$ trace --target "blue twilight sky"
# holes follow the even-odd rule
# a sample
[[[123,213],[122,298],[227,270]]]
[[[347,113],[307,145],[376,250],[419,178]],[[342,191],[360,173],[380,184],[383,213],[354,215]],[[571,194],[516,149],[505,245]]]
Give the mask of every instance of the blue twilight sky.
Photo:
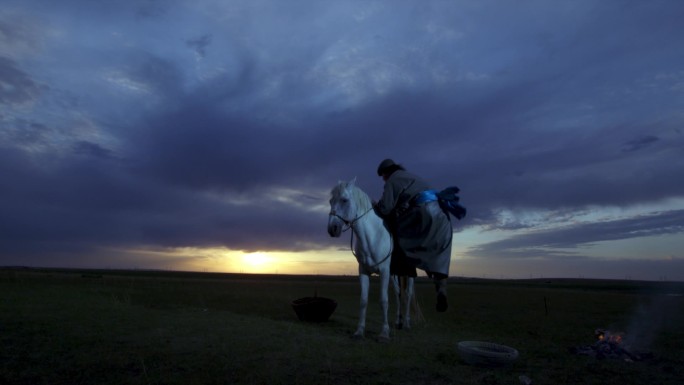
[[[290,273],[355,274],[348,238],[332,239],[326,233],[329,191],[338,180],[353,179],[374,198],[380,197],[383,182],[374,174],[377,164],[388,156],[431,181],[436,188],[458,185],[470,215],[455,224],[452,275],[495,277],[580,277],[684,280],[684,2],[676,0],[510,1],[333,1],[3,0],[0,10],[0,265],[175,269]]]

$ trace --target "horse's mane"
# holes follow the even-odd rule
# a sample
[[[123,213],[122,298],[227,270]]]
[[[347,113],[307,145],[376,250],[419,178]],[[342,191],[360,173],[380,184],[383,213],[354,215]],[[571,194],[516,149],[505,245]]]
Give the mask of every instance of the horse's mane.
[[[371,198],[360,188],[354,184],[351,186],[351,190],[352,198],[356,205],[357,209],[364,212],[370,210],[372,206]],[[332,197],[338,197],[341,195],[341,191],[348,187],[348,182],[339,182],[337,186],[335,186],[331,192]]]

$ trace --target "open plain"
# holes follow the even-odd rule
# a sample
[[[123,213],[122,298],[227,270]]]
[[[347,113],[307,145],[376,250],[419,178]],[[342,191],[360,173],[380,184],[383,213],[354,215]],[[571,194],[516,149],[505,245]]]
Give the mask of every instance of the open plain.
[[[378,343],[374,338],[380,327],[377,278],[373,279],[365,340],[351,340],[357,319],[359,287],[356,277],[222,274],[148,271],[40,269],[35,268],[0,268],[0,384],[521,384],[528,380],[535,384],[678,384],[684,376],[684,283],[553,279],[513,280],[451,279],[448,287],[450,307],[446,313],[435,313],[433,288],[427,279],[419,279],[415,288],[424,319],[409,330],[393,330],[390,343]],[[512,365],[500,367],[469,366],[459,356],[455,345],[463,340],[490,341],[518,349],[520,356]],[[603,358],[572,353],[573,347],[593,344],[597,327],[621,333],[632,351],[644,353],[642,360]],[[316,294],[337,300],[338,307],[327,323],[306,323],[298,320],[290,305],[293,300]],[[396,305],[391,297],[390,313]]]

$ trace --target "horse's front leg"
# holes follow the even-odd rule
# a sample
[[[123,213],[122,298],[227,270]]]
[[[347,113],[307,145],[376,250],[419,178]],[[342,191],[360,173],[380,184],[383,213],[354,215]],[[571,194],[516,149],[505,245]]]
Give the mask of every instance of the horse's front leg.
[[[369,275],[364,273],[360,273],[359,276],[360,285],[361,289],[360,302],[359,319],[356,332],[351,336],[359,339],[364,337],[365,327],[365,323],[367,307],[368,303],[369,283]]]
[[[383,320],[383,324],[382,329],[378,338],[381,341],[388,341],[390,338],[390,330],[388,320],[388,292],[389,280],[390,276],[389,271],[385,271],[380,274],[381,283],[380,298],[380,303],[382,312]]]

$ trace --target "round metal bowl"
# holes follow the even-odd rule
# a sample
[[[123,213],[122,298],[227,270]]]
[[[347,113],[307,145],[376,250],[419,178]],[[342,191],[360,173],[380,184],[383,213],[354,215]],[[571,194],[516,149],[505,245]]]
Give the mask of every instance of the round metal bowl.
[[[515,349],[507,346],[489,342],[473,341],[460,341],[457,346],[460,357],[467,363],[472,365],[495,366],[501,366],[510,364],[518,358],[519,352]]]
[[[324,322],[328,320],[337,307],[337,303],[335,300],[328,298],[315,296],[317,297],[304,297],[293,301],[292,306],[299,320],[310,322]]]

